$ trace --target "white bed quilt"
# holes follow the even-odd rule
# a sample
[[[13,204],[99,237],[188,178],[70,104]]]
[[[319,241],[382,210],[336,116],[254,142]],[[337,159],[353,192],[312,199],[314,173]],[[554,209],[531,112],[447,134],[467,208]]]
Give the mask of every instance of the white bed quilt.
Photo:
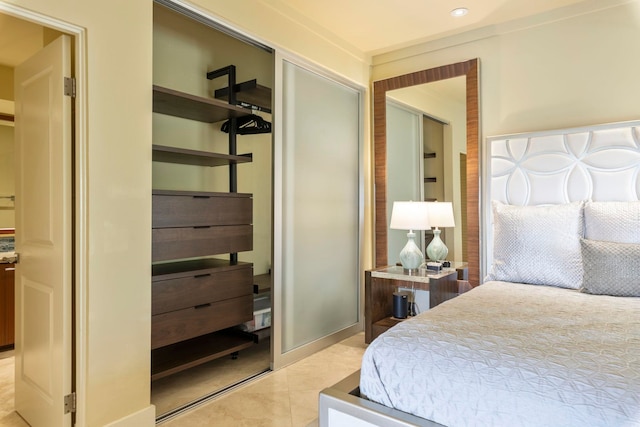
[[[449,426],[590,426],[640,426],[640,299],[590,295],[567,289],[500,282],[488,282],[473,290],[392,328],[372,342],[363,356],[360,389],[362,395],[373,401]]]

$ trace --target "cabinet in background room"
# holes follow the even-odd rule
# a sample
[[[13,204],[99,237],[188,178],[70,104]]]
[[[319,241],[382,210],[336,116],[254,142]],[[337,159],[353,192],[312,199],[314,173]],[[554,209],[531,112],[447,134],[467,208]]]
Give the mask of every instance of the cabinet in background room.
[[[0,350],[4,347],[10,347],[14,345],[14,336],[15,322],[14,315],[15,293],[14,288],[15,268],[15,264],[9,263],[0,263]]]

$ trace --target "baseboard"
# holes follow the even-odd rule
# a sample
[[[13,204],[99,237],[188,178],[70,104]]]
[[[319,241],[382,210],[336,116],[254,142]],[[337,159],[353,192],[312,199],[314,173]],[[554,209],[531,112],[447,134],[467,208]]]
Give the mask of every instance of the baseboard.
[[[125,417],[108,424],[104,427],[151,427],[155,426],[155,419],[156,411],[154,405],[151,405],[146,408],[140,411],[130,414]]]

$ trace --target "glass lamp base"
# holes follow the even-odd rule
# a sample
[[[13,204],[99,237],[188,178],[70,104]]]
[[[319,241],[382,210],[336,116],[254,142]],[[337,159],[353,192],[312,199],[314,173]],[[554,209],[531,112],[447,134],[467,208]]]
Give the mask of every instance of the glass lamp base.
[[[407,243],[400,253],[400,260],[402,265],[404,269],[411,270],[418,269],[423,262],[423,255],[420,249],[415,242],[415,234],[410,230],[408,234],[407,232],[408,241]]]
[[[434,237],[428,246],[426,251],[429,259],[433,261],[441,261],[446,259],[448,254],[448,249],[440,237],[441,230],[437,229],[433,229]]]

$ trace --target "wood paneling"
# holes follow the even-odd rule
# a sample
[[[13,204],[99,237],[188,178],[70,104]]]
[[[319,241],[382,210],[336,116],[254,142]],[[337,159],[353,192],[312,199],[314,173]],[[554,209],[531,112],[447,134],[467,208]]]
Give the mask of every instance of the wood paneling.
[[[478,82],[479,70],[478,58],[467,61],[415,72],[378,81],[373,83],[374,123],[374,173],[375,195],[375,267],[387,266],[387,226],[386,207],[387,203],[386,112],[386,91],[398,89],[466,75],[467,159],[467,242],[469,281],[474,287],[480,283],[479,270],[480,263],[479,250],[479,145],[479,86]]]

